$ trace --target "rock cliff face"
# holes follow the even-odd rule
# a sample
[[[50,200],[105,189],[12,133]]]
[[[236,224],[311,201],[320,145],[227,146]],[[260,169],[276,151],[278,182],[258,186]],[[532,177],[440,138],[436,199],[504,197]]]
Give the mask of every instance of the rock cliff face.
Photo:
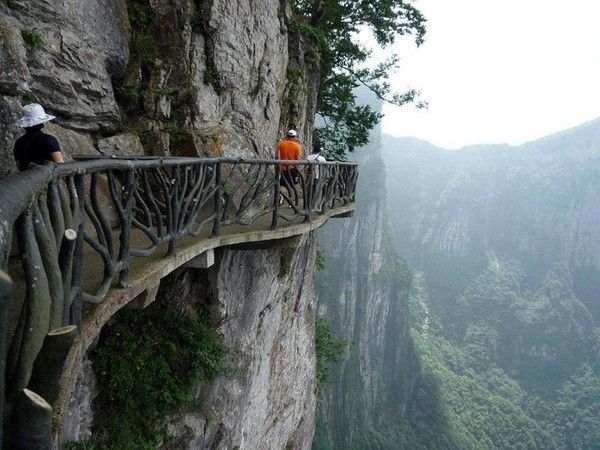
[[[198,394],[206,408],[174,418],[169,433],[186,448],[235,448],[262,449],[285,448],[309,448],[312,440],[316,402],[315,392],[314,319],[315,300],[313,283],[315,243],[313,238],[297,250],[225,250],[218,259],[216,266],[205,274],[184,273],[179,275],[179,284],[187,287],[187,302],[203,304],[212,310],[219,334],[223,336],[227,346],[235,351],[233,376],[225,378]]]
[[[217,307],[220,324],[218,329],[230,347],[237,349],[242,356],[234,380],[221,380],[207,393],[208,402],[219,414],[223,437],[221,441],[223,448],[233,448],[236,444],[241,448],[309,448],[312,439],[316,401],[315,393],[314,320],[315,299],[314,290],[314,268],[315,248],[314,239],[310,238],[308,243],[296,250],[226,251],[221,259],[217,282],[218,296]]]
[[[143,151],[148,154],[251,156],[270,156],[282,131],[293,124],[299,128],[301,141],[310,145],[316,98],[317,67],[304,68],[304,54],[308,44],[288,30],[290,11],[287,1],[264,0],[256,2],[233,0],[215,2],[208,0],[62,0],[57,2],[22,0],[0,1],[0,146],[4,173],[15,169],[10,157],[13,141],[21,132],[13,126],[22,105],[36,100],[59,118],[51,130],[59,139],[67,155],[108,153],[140,154],[139,139],[144,144]],[[115,148],[104,138],[118,136],[121,145]],[[293,82],[288,82],[287,75],[293,66],[295,75]]]
[[[231,373],[208,386],[196,389],[195,402],[182,413],[174,412],[167,422],[167,440],[161,448],[220,449],[268,449],[277,448],[310,449],[313,435],[316,400],[314,325],[316,304],[314,282],[315,239],[311,236],[298,249],[224,249],[217,252],[215,265],[209,269],[179,269],[163,281],[173,286],[170,296],[164,299],[170,307],[182,312],[199,307],[209,309],[216,330],[232,353],[230,359]],[[72,398],[63,434],[64,441],[80,441],[90,436],[94,421],[93,403],[97,393],[94,374],[90,364],[85,362]]]
[[[389,189],[397,194],[389,203],[399,243],[417,269],[454,261],[450,269],[465,264],[486,266],[490,255],[520,259],[537,279],[558,263],[568,268],[572,274],[588,272],[598,275],[600,261],[598,183],[600,136],[600,119],[582,126],[517,147],[501,146],[478,146],[457,151],[446,151],[415,139],[385,138],[387,170],[397,175],[389,178]]]
[[[288,127],[297,126],[302,144],[310,146],[316,99],[318,67],[304,68],[304,54],[308,44],[289,30],[290,10],[287,0],[62,0],[58,1],[0,0],[0,176],[15,170],[11,147],[21,131],[14,126],[23,104],[39,102],[58,119],[47,127],[58,139],[67,157],[78,155],[156,155],[272,157],[277,140]],[[200,394],[208,403],[211,417],[201,413],[186,416],[173,423],[169,431],[186,446],[193,448],[308,448],[312,439],[315,406],[313,281],[314,245],[311,241],[297,251],[225,251],[210,278],[219,334],[241,354],[234,376]],[[89,367],[83,367],[63,436],[69,441],[88,437],[92,421],[93,377]],[[188,287],[192,297],[207,287],[193,282]],[[294,80],[287,77],[293,67]]]

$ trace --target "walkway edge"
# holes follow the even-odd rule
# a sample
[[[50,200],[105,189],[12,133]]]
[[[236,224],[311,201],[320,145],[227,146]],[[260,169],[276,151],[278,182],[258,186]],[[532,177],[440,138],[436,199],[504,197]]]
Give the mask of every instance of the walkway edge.
[[[104,299],[85,317],[82,326],[82,340],[83,352],[87,351],[97,338],[102,328],[112,316],[150,286],[201,254],[209,250],[238,244],[278,240],[306,234],[321,227],[331,218],[345,215],[353,211],[356,206],[355,202],[347,205],[329,210],[321,215],[315,216],[311,222],[287,226],[274,230],[267,230],[253,231],[199,240],[196,244],[180,249],[175,257],[167,257],[153,262],[148,265],[142,276],[130,280],[130,284],[127,288],[111,289]]]

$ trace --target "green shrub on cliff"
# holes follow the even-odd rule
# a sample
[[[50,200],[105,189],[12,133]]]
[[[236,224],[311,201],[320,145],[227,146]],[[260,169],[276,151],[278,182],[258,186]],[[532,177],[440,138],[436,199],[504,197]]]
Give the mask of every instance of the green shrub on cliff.
[[[317,250],[316,252],[315,261],[315,269],[318,271],[324,271],[326,268],[326,259],[324,254],[321,250]]]
[[[315,326],[316,368],[317,389],[322,389],[328,383],[329,377],[329,369],[332,364],[340,360],[346,351],[347,347],[347,343],[345,340],[337,339],[333,336],[328,320],[322,316],[317,316]]]
[[[145,26],[149,24],[152,18],[152,13],[148,1],[138,0],[129,0],[127,4],[128,10],[128,15],[132,26],[137,28]]]
[[[226,349],[210,328],[207,320],[186,318],[170,310],[123,311],[116,323],[110,327],[105,338],[98,345],[93,360],[94,370],[98,378],[100,394],[95,403],[97,421],[94,430],[94,438],[101,448],[137,448],[142,449],[153,448],[164,436],[164,421],[171,414],[176,413],[192,401],[192,387],[209,382],[228,372],[225,363]]]
[[[44,48],[45,44],[44,40],[41,34],[37,29],[33,28],[28,28],[26,27],[21,30],[21,35],[24,41],[31,49],[36,50],[40,50]]]
[[[153,38],[149,36],[143,35],[138,35],[134,40],[132,49],[134,54],[139,57],[142,62],[147,63],[151,63],[156,56],[156,50]]]

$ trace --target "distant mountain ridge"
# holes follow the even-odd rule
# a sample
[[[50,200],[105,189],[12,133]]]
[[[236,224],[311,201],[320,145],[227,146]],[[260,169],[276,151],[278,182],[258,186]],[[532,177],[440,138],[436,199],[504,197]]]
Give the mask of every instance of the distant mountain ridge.
[[[589,153],[580,156],[585,157],[600,157],[600,117],[571,128],[570,128],[518,145],[511,145],[504,143],[475,145],[470,145],[457,149],[449,149],[437,146],[423,139],[408,136],[404,137],[397,137],[386,134],[383,135],[384,145],[386,149],[386,144],[394,142],[399,143],[403,143],[408,146],[417,147],[424,149],[443,151],[452,153],[476,151],[489,151],[536,150],[541,147],[552,149],[552,151],[565,152],[582,149],[572,147],[574,142],[585,143],[585,149],[589,150]]]

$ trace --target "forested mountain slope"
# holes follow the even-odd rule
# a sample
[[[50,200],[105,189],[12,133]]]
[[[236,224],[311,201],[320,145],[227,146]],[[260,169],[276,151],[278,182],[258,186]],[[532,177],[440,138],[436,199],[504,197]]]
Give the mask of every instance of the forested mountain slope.
[[[600,345],[600,131],[600,120],[521,146],[482,146],[447,152],[422,141],[384,136],[383,145],[387,169],[388,205],[397,248],[418,274],[419,289],[413,289],[413,326],[424,368],[422,381],[430,374],[437,380],[435,385],[447,402],[446,418],[455,416],[471,433],[478,430],[473,421],[489,431],[489,424],[502,431],[502,420],[521,421],[525,430],[544,430],[547,441],[532,437],[528,444],[536,447],[597,448],[600,413],[600,381],[598,377]],[[477,389],[499,394],[506,388],[492,409],[499,408],[486,426],[487,407],[478,410],[487,394],[476,395]],[[516,446],[498,435],[497,439],[472,435],[464,442],[500,448]],[[427,412],[427,408],[415,398],[413,414]],[[464,414],[476,414],[465,422]],[[432,390],[425,387],[423,399]],[[461,393],[453,391],[473,385]],[[451,402],[460,399],[460,406]]]
[[[450,152],[416,139],[374,135],[371,144],[361,155],[360,205],[352,221],[327,226],[318,239],[328,257],[325,270],[318,277],[319,310],[330,318],[335,334],[351,343],[345,360],[332,370],[331,386],[320,392],[318,423],[313,448],[352,449],[478,449],[541,448],[595,449],[600,445],[600,366],[600,120],[516,148],[505,145],[472,147]]]

